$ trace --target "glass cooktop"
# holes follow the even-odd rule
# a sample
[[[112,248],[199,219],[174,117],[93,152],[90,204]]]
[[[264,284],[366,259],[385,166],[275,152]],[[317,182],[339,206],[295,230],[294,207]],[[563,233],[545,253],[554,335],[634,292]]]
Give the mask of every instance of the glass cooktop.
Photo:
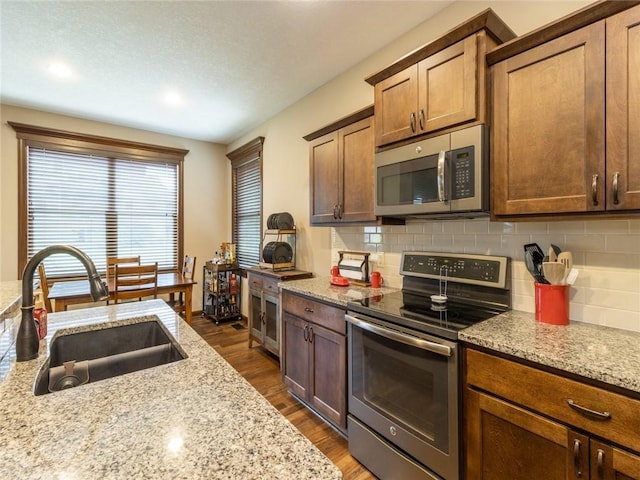
[[[504,312],[500,309],[493,309],[485,305],[481,306],[449,299],[447,302],[441,304],[432,302],[430,296],[421,295],[400,291],[394,293],[377,295],[348,303],[347,307],[349,311],[357,312],[420,331],[437,335],[448,339],[457,340],[459,331],[478,322],[482,321]]]

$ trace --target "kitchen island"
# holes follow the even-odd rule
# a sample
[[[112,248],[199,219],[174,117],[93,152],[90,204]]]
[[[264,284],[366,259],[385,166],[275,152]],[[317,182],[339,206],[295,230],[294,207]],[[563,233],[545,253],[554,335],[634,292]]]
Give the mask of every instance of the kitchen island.
[[[11,370],[0,386],[0,420],[2,427],[0,442],[0,478],[41,479],[200,479],[342,479],[341,471],[274,408],[197,334],[161,300],[140,302],[49,314],[49,336],[40,343],[40,356],[33,361],[12,364]],[[41,396],[34,396],[32,390],[37,371],[46,359],[48,343],[57,329],[107,322],[129,322],[132,317],[157,316],[176,339],[188,357],[184,360]]]

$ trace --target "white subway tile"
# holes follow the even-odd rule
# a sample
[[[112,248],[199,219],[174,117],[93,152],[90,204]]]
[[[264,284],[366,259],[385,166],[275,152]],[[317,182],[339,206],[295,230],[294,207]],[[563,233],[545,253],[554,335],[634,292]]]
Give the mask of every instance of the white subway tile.
[[[490,224],[488,219],[482,218],[480,219],[467,220],[463,222],[464,230],[465,233],[477,233],[486,234],[490,232],[489,227]]]
[[[547,223],[541,222],[523,222],[516,224],[516,232],[520,234],[525,233],[534,234],[547,234],[548,230]]]
[[[453,247],[463,249],[475,249],[476,245],[476,235],[472,234],[453,234]]]
[[[408,223],[405,227],[405,232],[407,233],[420,234],[424,232],[425,230],[425,225],[427,224],[421,223]]]
[[[442,227],[442,232],[445,233],[457,234],[465,232],[465,221],[446,221],[448,222],[443,222]]]
[[[419,250],[427,250],[431,247],[432,243],[432,235],[428,234],[414,234],[413,237],[413,245]]]
[[[640,254],[620,253],[598,252],[586,252],[584,256],[584,264],[585,268],[600,267],[610,269],[610,268],[617,269],[615,268],[636,270],[640,269]]]
[[[566,235],[566,246],[565,250],[574,251],[597,252],[605,252],[605,236],[600,234],[586,235],[578,235],[572,234],[570,235]]]
[[[489,222],[489,233],[494,233],[498,234],[500,233],[511,234],[515,234],[517,229],[515,223],[507,222]]]
[[[629,224],[628,220],[607,219],[609,220],[591,220],[585,222],[586,229],[586,233],[592,234],[593,233],[601,233],[605,234],[612,233],[621,233],[625,234],[629,232]]]
[[[624,234],[619,235],[611,234],[606,234],[606,252],[630,252],[640,254],[640,235]]]

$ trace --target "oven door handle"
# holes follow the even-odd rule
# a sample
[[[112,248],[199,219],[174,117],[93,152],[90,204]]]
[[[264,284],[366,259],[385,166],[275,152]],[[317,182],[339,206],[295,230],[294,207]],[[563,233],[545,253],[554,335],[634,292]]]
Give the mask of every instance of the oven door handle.
[[[348,322],[360,328],[401,343],[435,353],[440,355],[449,357],[452,356],[452,349],[448,346],[407,335],[390,330],[362,320],[350,315],[346,314],[345,317]]]

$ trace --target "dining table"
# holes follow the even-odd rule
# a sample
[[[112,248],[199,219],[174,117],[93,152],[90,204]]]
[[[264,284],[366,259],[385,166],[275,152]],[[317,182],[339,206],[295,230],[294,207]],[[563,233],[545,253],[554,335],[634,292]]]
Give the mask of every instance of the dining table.
[[[49,291],[49,299],[54,302],[54,312],[66,311],[68,306],[93,302],[90,293],[89,282],[87,278],[82,280],[60,281],[55,281]],[[177,293],[183,293],[185,305],[185,319],[188,324],[191,324],[192,314],[192,295],[193,285],[198,283],[192,278],[188,278],[180,273],[172,272],[163,272],[158,274],[158,280],[157,291],[158,295],[163,294],[169,294],[173,299],[173,295]],[[115,289],[115,283],[113,277],[110,277],[107,285],[109,292],[109,301],[114,299],[113,292]]]

